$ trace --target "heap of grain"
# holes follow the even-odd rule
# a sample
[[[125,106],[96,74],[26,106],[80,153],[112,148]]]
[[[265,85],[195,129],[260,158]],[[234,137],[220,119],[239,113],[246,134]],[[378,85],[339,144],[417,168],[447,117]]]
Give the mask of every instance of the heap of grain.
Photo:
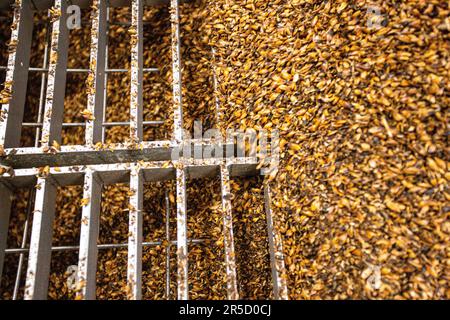
[[[220,73],[220,97],[224,125],[238,125],[244,128],[278,129],[281,137],[281,166],[273,185],[277,225],[283,233],[290,297],[295,299],[326,298],[446,298],[450,297],[448,245],[450,241],[449,202],[449,157],[448,130],[450,77],[449,42],[450,21],[448,3],[440,1],[262,1],[219,1],[208,2],[210,24],[206,27],[217,53]]]
[[[450,25],[448,4],[441,1],[385,1],[205,0],[182,5],[183,88],[185,127],[192,130],[193,120],[202,120],[205,127],[278,130],[280,134],[281,161],[277,175],[269,178],[272,187],[275,222],[283,236],[290,299],[330,298],[450,298],[448,268],[449,220],[449,159],[448,132]],[[217,180],[189,182],[189,236],[212,239],[207,246],[190,246],[191,298],[225,298],[222,239]],[[233,181],[233,208],[240,291],[243,298],[270,298],[270,280],[261,196],[262,179]],[[145,130],[147,139],[170,136],[171,120],[164,117],[171,113],[170,23],[167,8],[146,9],[145,19],[151,22],[146,33],[145,67],[160,67],[159,74],[145,76],[144,111],[146,120],[166,120],[163,131]],[[100,243],[118,243],[127,242],[127,185],[107,186],[103,193]],[[126,294],[126,250],[103,251],[99,258],[97,297],[102,298],[124,298]],[[58,196],[57,236],[54,244],[78,242],[81,188],[65,188]],[[144,249],[144,297],[164,298],[165,245]],[[164,240],[164,200],[161,185],[150,185],[146,190],[144,238],[148,240]],[[111,77],[108,87],[107,121],[127,121],[129,112],[129,76],[121,74]],[[125,26],[110,30],[110,68],[129,68],[129,37]],[[50,298],[71,298],[63,275],[68,261],[54,258],[52,267]],[[66,120],[76,122],[87,102],[80,81],[69,81],[69,87],[79,94],[67,95]],[[129,135],[128,127],[108,129],[106,142],[124,141]],[[88,28],[73,38],[72,51],[89,42]],[[82,143],[83,130],[64,133],[64,143]],[[130,20],[128,9],[113,10],[113,20]],[[215,96],[219,98],[221,118],[215,123]],[[68,63],[88,65],[88,54]],[[175,231],[174,200],[172,195],[171,226]],[[213,91],[212,70],[216,70],[218,89]],[[63,228],[67,221],[74,225],[75,232]],[[17,208],[23,214],[26,206],[18,200]],[[174,185],[165,183],[165,188],[173,194]],[[175,256],[172,249],[171,264],[175,270]],[[172,273],[172,295],[176,290]]]

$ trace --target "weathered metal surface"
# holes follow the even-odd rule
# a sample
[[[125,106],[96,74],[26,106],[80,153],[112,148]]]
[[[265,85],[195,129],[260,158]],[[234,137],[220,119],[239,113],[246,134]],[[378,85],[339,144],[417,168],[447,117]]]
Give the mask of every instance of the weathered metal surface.
[[[9,45],[9,56],[4,87],[0,95],[0,102],[1,106],[0,117],[0,149],[19,146],[21,133],[21,124],[23,117],[27,86],[28,74],[33,23],[33,13],[29,1],[17,1],[14,11],[14,18],[12,26],[11,39]]]
[[[99,225],[102,183],[96,172],[90,169],[87,169],[84,177],[83,198],[80,238],[78,272],[78,279],[77,296],[82,299],[90,300],[95,299],[96,289],[96,276],[98,249],[97,244],[99,233]]]
[[[42,130],[41,145],[44,152],[50,149],[56,140],[59,145],[61,142],[62,123],[64,108],[64,100],[66,84],[66,74],[68,53],[69,37],[69,31],[67,27],[67,0],[56,0],[51,11],[52,31],[50,52],[49,69],[47,80],[47,89]]]
[[[97,247],[98,250],[103,250],[123,248],[128,248],[128,241],[127,243],[113,244],[98,244]],[[80,246],[72,245],[74,246],[55,246],[51,248],[51,251],[57,252],[70,251],[76,251],[80,250]],[[29,248],[10,248],[5,250],[5,254],[16,254],[27,253],[29,252]],[[188,239],[187,242],[190,245],[205,244],[205,245],[209,243],[209,239]],[[162,246],[165,243],[162,241],[152,241],[150,242],[143,242],[142,247]],[[174,240],[169,243],[172,245],[176,245],[178,241]]]
[[[138,144],[128,143],[98,144],[93,146],[85,145],[72,145],[60,146],[58,150],[54,148],[45,149],[33,147],[19,148],[11,148],[4,150],[5,155],[0,157],[0,164],[10,166],[18,169],[25,168],[47,166],[63,166],[84,164],[89,165],[107,163],[116,163],[144,161],[148,161],[179,160],[173,156],[178,153],[183,158],[183,144],[176,144],[176,142],[168,141],[145,141]],[[194,150],[194,144],[206,154],[211,150],[223,148],[223,155],[228,158],[233,158],[234,154],[227,154],[228,149],[234,150],[233,144],[216,143],[212,141],[199,141],[191,140],[191,150]],[[240,157],[234,159],[254,159],[254,157]],[[200,164],[204,159],[194,159]]]
[[[131,38],[131,81],[130,104],[130,140],[135,143],[139,143],[143,138],[143,128],[142,124],[143,120],[143,43],[143,0],[132,0],[131,12],[132,14],[132,24],[128,31]]]
[[[5,251],[7,244],[7,238],[9,223],[12,199],[12,194],[11,190],[4,185],[0,183],[0,200],[1,198],[0,205],[0,279],[1,279],[3,267]]]
[[[91,40],[90,65],[87,86],[88,97],[86,120],[86,136],[85,140],[87,145],[94,145],[102,140],[102,124],[103,106],[105,91],[105,84],[106,42],[107,32],[106,34],[107,22],[106,15],[107,13],[106,0],[94,0],[92,7],[92,18]]]
[[[37,190],[33,217],[33,221],[31,237],[24,297],[25,300],[39,300],[46,299],[49,279],[52,240],[53,222],[55,213],[56,199],[56,187],[54,182],[51,177],[47,176],[38,178],[36,186]]]
[[[187,235],[187,218],[186,195],[186,172],[183,164],[179,163],[176,169],[176,194],[177,216],[177,286],[178,300],[188,300],[188,258]]]
[[[274,224],[271,207],[271,199],[270,186],[265,183],[264,188],[265,206],[266,212],[268,233],[269,245],[269,249],[272,273],[274,298],[278,300],[288,300],[288,295],[285,264],[283,250],[281,234]]]
[[[222,196],[223,224],[225,254],[225,256],[227,287],[227,298],[230,300],[235,300],[239,299],[239,295],[237,285],[236,263],[234,245],[232,215],[231,196],[228,165],[222,164],[220,167],[221,184]]]
[[[142,293],[142,256],[143,224],[142,214],[143,206],[143,174],[138,163],[132,166],[130,177],[130,189],[129,218],[128,256],[127,280],[128,284],[128,290],[127,294],[129,299],[137,300],[141,299]]]
[[[171,20],[171,26],[172,30],[171,34],[172,38],[172,62],[173,92],[174,114],[174,138],[177,143],[181,143],[183,139],[183,133],[182,126],[183,120],[182,97],[182,72],[180,42],[180,26],[179,11],[178,0],[171,0],[170,16]]]

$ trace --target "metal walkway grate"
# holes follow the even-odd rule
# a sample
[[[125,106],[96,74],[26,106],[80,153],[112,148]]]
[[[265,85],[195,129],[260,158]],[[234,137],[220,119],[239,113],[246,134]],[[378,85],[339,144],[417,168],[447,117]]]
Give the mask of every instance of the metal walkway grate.
[[[258,159],[254,157],[237,157],[233,154],[224,158],[197,159],[187,154],[174,161],[172,153],[188,144],[225,150],[236,150],[235,141],[217,142],[213,140],[187,141],[182,129],[181,69],[179,11],[178,0],[170,0],[173,74],[173,139],[165,141],[143,141],[143,125],[161,125],[158,121],[142,121],[143,72],[158,72],[158,68],[143,68],[143,7],[162,1],[134,0],[130,1],[114,0],[75,1],[61,0],[26,1],[15,0],[14,18],[10,43],[8,65],[0,68],[6,75],[2,96],[0,131],[0,270],[1,277],[5,254],[20,254],[18,278],[24,261],[24,254],[29,254],[24,299],[47,299],[51,251],[79,250],[78,275],[79,298],[95,299],[98,250],[114,247],[128,247],[127,283],[129,299],[141,299],[142,277],[142,247],[162,244],[158,242],[143,242],[142,230],[143,186],[146,182],[176,180],[176,202],[177,240],[170,242],[177,246],[177,282],[179,299],[188,299],[188,242],[202,242],[202,239],[187,239],[186,212],[186,179],[219,176],[221,181],[227,295],[228,299],[239,299],[235,260],[230,192],[230,176],[258,175]],[[130,185],[129,226],[128,243],[115,245],[111,244],[97,245],[102,185],[127,181]],[[84,185],[80,245],[76,246],[52,247],[52,231],[55,214],[55,198],[57,186]],[[67,69],[68,46],[67,9],[68,4],[91,5],[93,11],[89,69]],[[107,45],[110,6],[120,6],[131,5],[132,18],[129,28],[131,36],[131,69],[108,69]],[[12,196],[15,188],[30,187],[34,196],[34,207],[29,248],[23,243],[21,248],[6,248]],[[131,72],[130,103],[130,121],[118,123],[105,122],[106,96],[106,81],[108,74],[117,72]],[[63,123],[64,95],[67,72],[88,73],[86,123]],[[287,294],[281,236],[273,227],[270,205],[270,190],[267,184],[264,189],[274,294],[275,299],[287,299]],[[45,47],[43,68],[29,68],[34,10],[49,10],[51,23],[50,44]],[[46,86],[42,86],[40,97],[41,116],[36,123],[23,123],[28,74],[39,71],[46,80]],[[63,126],[85,126],[85,145],[59,146]],[[130,126],[130,142],[104,145],[105,128],[112,125]],[[35,147],[20,147],[21,126],[33,127],[36,131]],[[0,8],[8,10],[11,1],[0,1]],[[15,297],[18,293],[16,280]],[[28,219],[25,228],[25,240],[27,229]]]

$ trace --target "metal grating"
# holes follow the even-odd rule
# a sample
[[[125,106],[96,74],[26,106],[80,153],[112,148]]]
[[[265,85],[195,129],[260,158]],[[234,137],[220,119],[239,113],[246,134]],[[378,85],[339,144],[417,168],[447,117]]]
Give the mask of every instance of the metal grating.
[[[188,244],[202,239],[187,239],[186,179],[219,176],[221,183],[227,295],[228,299],[239,299],[233,234],[230,177],[258,174],[258,159],[254,157],[238,157],[228,153],[224,159],[196,159],[189,154],[182,154],[178,160],[172,159],[172,150],[182,150],[187,144],[226,150],[235,150],[235,141],[218,142],[211,140],[186,140],[183,131],[181,82],[180,25],[178,0],[170,0],[173,76],[173,139],[165,141],[143,141],[142,125],[160,125],[158,121],[143,122],[142,84],[144,72],[158,72],[158,68],[143,68],[143,6],[167,1],[119,0],[70,1],[66,0],[16,0],[13,7],[14,13],[8,63],[0,69],[7,73],[3,90],[0,129],[0,162],[2,170],[0,177],[0,277],[5,254],[20,254],[14,297],[16,297],[24,255],[28,254],[25,291],[24,299],[47,299],[51,253],[55,251],[79,250],[78,273],[78,297],[82,299],[95,299],[97,259],[98,250],[114,247],[128,247],[127,292],[130,299],[142,299],[142,247],[162,244],[158,242],[142,242],[143,183],[168,180],[176,180],[176,202],[177,240],[168,242],[177,246],[177,299],[189,299],[188,274]],[[127,181],[130,186],[128,243],[97,245],[102,185]],[[83,198],[88,200],[82,209],[80,246],[52,247],[52,232],[55,209],[56,186],[83,185]],[[91,5],[93,10],[89,69],[67,69],[68,35],[66,9],[69,4]],[[108,69],[107,40],[110,7],[131,5],[131,70],[119,69]],[[30,187],[35,197],[32,226],[25,225],[25,232],[32,232],[29,248],[23,243],[21,248],[6,248],[12,196],[15,188]],[[130,121],[121,123],[105,123],[106,95],[105,85],[108,74],[115,72],[131,72],[130,101]],[[87,106],[86,123],[63,123],[64,93],[67,72],[88,73]],[[287,299],[287,289],[280,233],[274,227],[270,204],[270,189],[267,183],[264,190],[274,295],[275,299]],[[34,11],[50,9],[51,23],[50,44],[45,46],[43,68],[29,68]],[[46,86],[42,85],[39,104],[42,117],[35,123],[23,123],[27,79],[30,72],[39,72],[46,80]],[[85,145],[62,146],[56,150],[54,141],[61,143],[61,131],[64,126],[85,126]],[[103,146],[105,127],[113,125],[129,126],[130,142]],[[36,129],[36,143],[34,147],[19,148],[22,125]],[[8,8],[12,1],[0,1],[0,8]],[[169,277],[166,284],[169,292]],[[169,224],[165,228],[168,235]]]

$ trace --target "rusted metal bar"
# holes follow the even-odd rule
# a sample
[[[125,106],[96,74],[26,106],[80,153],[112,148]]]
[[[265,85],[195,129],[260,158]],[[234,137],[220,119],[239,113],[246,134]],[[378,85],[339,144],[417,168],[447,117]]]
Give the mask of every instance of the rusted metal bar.
[[[20,124],[23,118],[27,84],[33,25],[33,12],[29,1],[21,1],[17,0],[14,12],[14,18],[12,26],[11,40],[9,46],[9,56],[4,87],[0,95],[1,112],[0,113],[0,144],[3,148],[14,147],[18,147],[20,143],[21,132],[21,128]]]
[[[233,233],[232,212],[231,199],[229,175],[228,167],[225,163],[220,166],[220,167],[222,198],[223,224],[224,236],[225,258],[227,287],[227,296],[229,300],[239,300],[239,295],[237,285],[236,263],[235,259],[234,240]]]
[[[78,274],[78,279],[79,283],[78,287],[77,296],[82,299],[91,300],[95,299],[96,289],[96,277],[98,250],[97,244],[99,233],[99,218],[101,207],[101,199],[102,183],[94,170],[87,169],[84,177],[83,200],[79,251]]]
[[[61,133],[64,108],[64,100],[66,81],[66,74],[69,38],[69,33],[66,22],[67,20],[67,0],[55,0],[54,6],[51,12],[52,30],[49,69],[47,83],[47,89],[41,140],[42,146],[44,150],[49,148],[54,142],[61,143]]]
[[[131,38],[131,83],[130,106],[130,137],[132,142],[139,143],[143,138],[143,128],[142,124],[143,118],[143,51],[143,0],[132,0],[131,10],[132,12],[132,23],[129,31]]]
[[[31,236],[25,289],[24,300],[42,300],[47,298],[47,293],[49,277],[51,257],[52,235],[56,203],[56,187],[50,177],[40,177],[37,181],[37,190],[34,210],[32,232]]]
[[[12,193],[10,189],[4,185],[5,184],[0,183],[0,200],[1,198],[0,205],[0,279],[1,279],[4,261],[5,250],[7,245],[7,239],[9,223],[11,207],[12,199]]]
[[[88,113],[87,117],[85,137],[86,144],[93,145],[102,141],[102,124],[103,106],[105,90],[105,71],[106,39],[107,35],[106,31],[107,25],[106,13],[107,9],[106,0],[94,0],[92,6],[93,14],[91,34],[90,66],[87,84],[88,99],[87,108]]]
[[[171,27],[172,29],[171,33],[172,39],[172,51],[173,91],[174,113],[174,139],[179,143],[181,143],[183,139],[183,130],[182,126],[183,120],[182,97],[182,69],[180,43],[180,30],[179,9],[178,0],[171,0],[171,6],[170,10],[171,16]]]
[[[143,228],[142,214],[143,206],[143,174],[138,165],[133,165],[130,176],[130,195],[129,216],[128,259],[127,277],[128,285],[128,298],[132,300],[137,300],[141,299],[142,279],[142,250]]]
[[[283,251],[281,234],[274,225],[271,207],[271,195],[269,183],[265,183],[264,188],[265,205],[268,231],[269,249],[272,273],[273,285],[273,292],[275,300],[288,300],[288,294],[285,264]]]
[[[178,296],[178,300],[188,300],[188,258],[187,235],[187,219],[186,196],[186,171],[182,164],[178,164],[176,171],[176,194],[177,216],[177,274]]]

